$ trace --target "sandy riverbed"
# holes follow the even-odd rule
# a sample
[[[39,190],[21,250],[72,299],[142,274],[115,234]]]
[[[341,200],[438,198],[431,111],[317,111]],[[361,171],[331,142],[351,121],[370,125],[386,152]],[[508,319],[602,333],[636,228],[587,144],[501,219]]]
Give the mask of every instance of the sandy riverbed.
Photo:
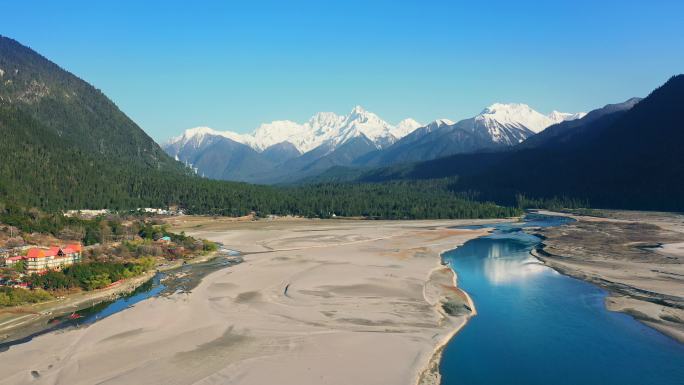
[[[451,270],[439,266],[439,253],[483,234],[484,230],[449,230],[446,226],[467,223],[452,221],[390,222],[358,221],[320,221],[310,220],[237,222],[187,217],[174,225],[190,234],[218,241],[246,253],[244,263],[209,275],[191,293],[151,299],[83,329],[45,335],[0,354],[0,384],[266,384],[415,384],[420,377],[425,384],[436,382],[434,352],[470,317],[468,295],[453,287]],[[460,310],[448,316],[440,305],[449,300]]]

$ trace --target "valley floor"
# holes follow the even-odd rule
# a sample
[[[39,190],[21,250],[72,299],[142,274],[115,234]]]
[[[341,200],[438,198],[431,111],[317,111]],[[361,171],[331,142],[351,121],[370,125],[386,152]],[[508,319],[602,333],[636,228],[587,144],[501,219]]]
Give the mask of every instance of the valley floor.
[[[565,274],[591,282],[608,290],[611,294],[606,300],[606,305],[609,310],[624,312],[672,337],[684,342],[684,215],[667,213],[616,211],[597,211],[598,216],[570,215],[578,221],[566,226],[542,229],[536,231],[545,237],[543,250],[538,250],[535,255],[549,266]]]
[[[468,319],[472,306],[467,295],[453,286],[453,273],[440,264],[439,254],[483,233],[487,230],[453,230],[447,226],[477,223],[479,221],[412,221],[286,220],[242,222],[225,219],[178,217],[173,224],[175,230],[219,242],[244,254],[244,263],[209,274],[191,293],[150,299],[85,328],[40,336],[29,343],[12,347],[0,356],[0,384],[44,383],[49,384],[227,384],[415,384],[419,379],[424,384],[437,382],[435,350],[446,342]],[[441,306],[447,301],[451,303],[449,316]]]

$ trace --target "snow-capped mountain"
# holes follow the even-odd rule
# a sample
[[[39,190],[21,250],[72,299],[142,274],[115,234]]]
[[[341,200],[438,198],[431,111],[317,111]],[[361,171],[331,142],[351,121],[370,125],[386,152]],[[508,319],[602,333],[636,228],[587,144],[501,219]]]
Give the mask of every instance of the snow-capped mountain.
[[[420,130],[424,133],[429,133],[444,127],[453,125],[455,123],[454,122],[450,120],[445,118],[440,118],[442,119],[437,119],[431,122],[425,126],[420,128]]]
[[[209,127],[201,126],[185,130],[182,135],[172,138],[163,146],[167,152],[173,152],[174,157],[176,155],[179,149],[185,147],[200,148],[206,140],[212,137],[221,137],[229,139],[239,143],[244,143],[244,140],[241,135],[228,131],[218,131]]]
[[[565,113],[553,110],[550,114],[546,115],[556,124],[565,121],[570,121],[580,119],[584,117],[587,113],[583,112],[575,113]]]
[[[495,103],[485,108],[480,114],[472,118],[463,120],[455,124],[455,128],[462,129],[481,136],[489,138],[495,143],[506,145],[514,145],[523,141],[529,137],[542,131],[547,127],[568,120],[578,119],[585,115],[584,113],[563,113],[554,111],[548,115],[544,115],[536,111],[526,104],[516,103]]]
[[[421,123],[420,123],[413,119],[408,118],[401,121],[397,124],[392,132],[391,131],[392,135],[399,139],[407,135],[412,132],[417,128],[421,127]]]
[[[182,135],[171,139],[163,148],[177,159],[197,169],[200,174],[215,178],[262,183],[283,183],[317,175],[334,166],[369,166],[428,160],[449,155],[514,146],[553,124],[582,117],[583,113],[573,114],[554,111],[548,115],[541,114],[525,104],[510,104],[494,103],[474,117],[456,122],[446,119],[438,119],[424,126],[410,118],[393,125],[359,106],[346,115],[324,112],[317,113],[304,123],[282,120],[262,124],[249,134],[240,134],[230,131],[218,131],[205,126],[186,130]]]
[[[262,124],[250,134],[240,134],[229,131],[219,131],[206,127],[199,127],[188,129],[180,136],[171,139],[164,147],[171,149],[184,147],[189,144],[198,147],[210,136],[220,136],[248,146],[259,152],[263,151],[276,144],[287,142],[291,143],[300,153],[305,153],[323,145],[331,151],[353,138],[364,136],[371,141],[379,149],[389,146],[422,125],[413,119],[405,119],[395,126],[388,123],[380,118],[375,114],[364,109],[360,106],[356,106],[348,115],[340,115],[330,112],[321,112],[314,115],[306,122],[301,124],[290,120],[281,120]]]
[[[563,113],[555,111],[548,115],[541,114],[525,104],[515,103],[508,104],[496,103],[484,108],[481,113],[471,118],[462,120],[455,123],[447,119],[438,119],[425,126],[415,130],[388,148],[375,154],[369,159],[364,159],[367,164],[382,165],[429,160],[460,153],[472,152],[513,146],[542,131],[547,127],[562,121],[581,118],[585,113]]]

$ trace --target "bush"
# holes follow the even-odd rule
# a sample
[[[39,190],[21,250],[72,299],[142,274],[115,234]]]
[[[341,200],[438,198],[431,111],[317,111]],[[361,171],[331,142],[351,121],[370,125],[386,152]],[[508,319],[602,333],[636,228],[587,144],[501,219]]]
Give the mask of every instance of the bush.
[[[32,288],[40,288],[48,290],[58,290],[79,287],[85,290],[93,290],[105,287],[116,281],[129,278],[140,275],[154,267],[156,263],[153,258],[141,258],[135,262],[129,263],[93,262],[89,263],[75,264],[64,269],[64,271],[50,271],[42,275],[33,274],[27,279]]]
[[[65,275],[64,273],[57,271],[50,271],[42,275],[33,274],[26,280],[32,288],[40,288],[48,290],[69,289],[78,286],[78,282],[73,277]]]
[[[53,298],[49,293],[41,289],[36,289],[30,290],[18,288],[0,287],[0,306],[4,307],[21,305],[31,303],[43,302]]]
[[[207,240],[203,240],[203,250],[206,251],[210,252],[218,250],[218,245],[214,242],[209,241]]]
[[[112,281],[107,273],[102,273],[98,274],[92,275],[82,280],[83,285],[86,290],[93,290],[103,288],[111,284]]]

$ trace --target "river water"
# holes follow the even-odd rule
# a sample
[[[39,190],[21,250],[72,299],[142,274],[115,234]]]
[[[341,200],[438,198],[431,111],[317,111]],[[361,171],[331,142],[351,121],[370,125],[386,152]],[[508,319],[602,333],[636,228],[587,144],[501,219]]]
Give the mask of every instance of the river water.
[[[443,385],[513,385],[518,384],[629,385],[684,385],[684,345],[638,322],[628,315],[607,311],[604,305],[606,291],[585,282],[562,275],[543,265],[528,253],[542,240],[523,231],[525,227],[562,225],[571,219],[530,214],[520,223],[499,224],[491,235],[469,241],[462,246],[444,254],[444,260],[458,273],[458,285],[470,294],[479,313],[450,342],[444,350],[440,367]]]

